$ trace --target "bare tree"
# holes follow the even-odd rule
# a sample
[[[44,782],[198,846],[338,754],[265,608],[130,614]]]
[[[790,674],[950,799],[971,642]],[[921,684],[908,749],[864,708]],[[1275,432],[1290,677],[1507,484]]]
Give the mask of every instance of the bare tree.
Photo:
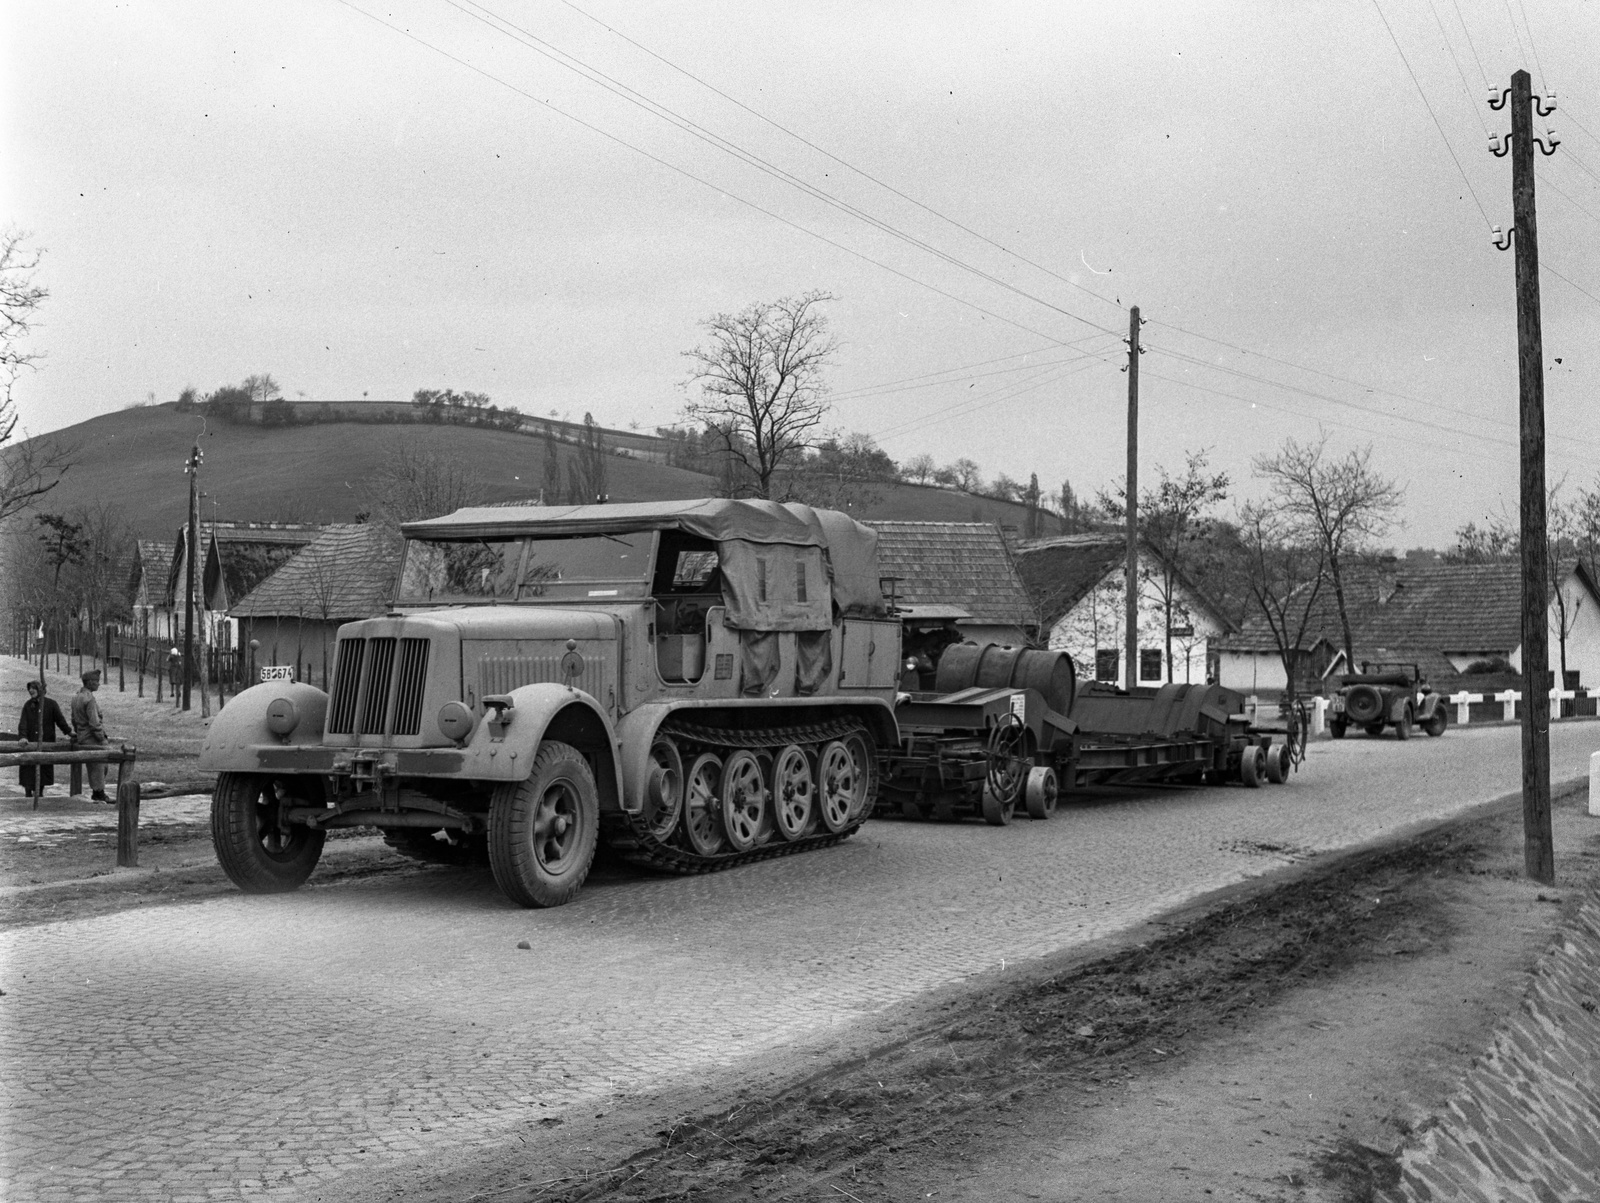
[[[951,481],[958,490],[971,494],[979,492],[982,486],[981,466],[969,458],[961,457],[948,466]]]
[[[1300,670],[1306,652],[1305,641],[1318,610],[1317,603],[1329,578],[1323,544],[1319,539],[1308,538],[1289,515],[1269,504],[1253,503],[1241,508],[1238,521],[1240,572],[1253,608],[1263,617],[1273,637],[1285,675],[1287,696],[1291,706],[1297,701]]]
[[[721,313],[702,323],[708,341],[685,354],[695,365],[688,381],[700,385],[701,395],[686,406],[687,416],[717,433],[725,453],[749,471],[757,497],[771,498],[774,475],[797,459],[810,444],[828,409],[827,390],[823,375],[838,346],[819,307],[834,297],[814,290],[797,298],[755,303],[736,314]]]
[[[936,465],[932,456],[926,453],[921,453],[906,460],[902,468],[905,479],[920,484],[926,484],[935,472]]]
[[[1303,444],[1289,437],[1275,455],[1255,457],[1253,464],[1256,475],[1267,482],[1270,496],[1290,525],[1288,541],[1298,543],[1314,542],[1319,546],[1334,593],[1347,663],[1354,667],[1356,660],[1343,574],[1352,561],[1396,525],[1405,491],[1392,480],[1383,477],[1371,468],[1371,445],[1335,459],[1327,452],[1328,435],[1324,430],[1317,439]]]
[[[27,247],[27,234],[12,225],[0,233],[0,482],[0,522],[29,507],[53,488],[71,464],[72,448],[52,439],[32,439],[9,447],[19,421],[12,392],[23,371],[35,370],[44,353],[25,346],[35,324],[37,311],[50,294],[35,280],[42,252]]]
[[[1226,473],[1208,473],[1208,451],[1204,449],[1187,454],[1183,476],[1173,477],[1164,466],[1158,466],[1159,485],[1141,492],[1137,513],[1140,538],[1154,554],[1158,564],[1149,581],[1164,612],[1167,681],[1174,680],[1173,633],[1176,618],[1187,617],[1180,592],[1181,580],[1198,576],[1193,564],[1200,542],[1210,534],[1213,524],[1207,512],[1227,497],[1230,480]],[[1114,520],[1122,521],[1126,513],[1126,480],[1121,481],[1112,492],[1099,494],[1098,505]]]
[[[481,501],[483,493],[480,477],[465,462],[432,450],[412,448],[403,438],[395,437],[387,446],[369,488],[375,516],[386,526],[396,527],[403,522],[442,515]]]

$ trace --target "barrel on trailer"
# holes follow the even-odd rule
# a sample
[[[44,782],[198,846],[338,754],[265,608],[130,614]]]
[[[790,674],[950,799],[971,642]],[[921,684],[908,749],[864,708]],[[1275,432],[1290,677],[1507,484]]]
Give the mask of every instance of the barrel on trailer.
[[[1040,693],[1050,709],[1062,715],[1070,714],[1076,695],[1075,669],[1070,655],[1065,652],[994,645],[981,645],[969,642],[951,646],[945,650],[938,663],[934,692],[947,695],[969,688],[1031,688]]]

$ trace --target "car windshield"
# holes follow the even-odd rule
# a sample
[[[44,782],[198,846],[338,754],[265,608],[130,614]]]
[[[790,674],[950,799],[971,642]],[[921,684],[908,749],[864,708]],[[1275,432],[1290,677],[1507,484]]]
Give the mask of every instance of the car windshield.
[[[648,532],[625,535],[554,539],[498,538],[408,540],[398,593],[399,603],[485,602],[552,597],[573,598],[642,596],[647,592],[654,535]]]

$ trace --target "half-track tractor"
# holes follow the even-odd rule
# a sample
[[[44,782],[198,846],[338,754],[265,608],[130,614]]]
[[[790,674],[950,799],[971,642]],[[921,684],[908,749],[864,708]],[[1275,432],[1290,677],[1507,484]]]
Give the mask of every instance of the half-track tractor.
[[[563,905],[580,889],[602,838],[627,861],[689,874],[829,844],[852,834],[874,807],[879,750],[896,747],[895,688],[900,668],[900,633],[879,588],[875,533],[842,513],[760,501],[705,500],[573,507],[481,507],[407,525],[394,605],[388,613],[340,627],[329,692],[296,682],[263,682],[242,692],[213,720],[201,757],[201,768],[218,773],[212,808],[213,841],[223,870],[247,893],[292,890],[309,878],[330,828],[375,826],[399,850],[426,861],[487,861],[502,892],[521,906]]]

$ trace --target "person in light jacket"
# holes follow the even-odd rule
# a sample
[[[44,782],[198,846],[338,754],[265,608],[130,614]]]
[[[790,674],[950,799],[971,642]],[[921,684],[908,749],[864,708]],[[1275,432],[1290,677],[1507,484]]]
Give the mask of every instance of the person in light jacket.
[[[96,668],[82,673],[83,686],[72,699],[71,710],[73,745],[78,748],[103,747],[108,743],[99,707],[94,695],[100,685],[100,672]],[[88,763],[86,767],[93,801],[111,803],[104,789],[106,770],[105,763]]]
[[[29,697],[22,707],[18,728],[18,739],[30,742],[55,742],[57,730],[70,737],[72,732],[58,703],[47,695],[43,682],[29,679],[27,686]],[[53,765],[19,765],[19,778],[21,786],[31,795],[35,790],[35,775],[37,770],[39,788],[54,785]]]

